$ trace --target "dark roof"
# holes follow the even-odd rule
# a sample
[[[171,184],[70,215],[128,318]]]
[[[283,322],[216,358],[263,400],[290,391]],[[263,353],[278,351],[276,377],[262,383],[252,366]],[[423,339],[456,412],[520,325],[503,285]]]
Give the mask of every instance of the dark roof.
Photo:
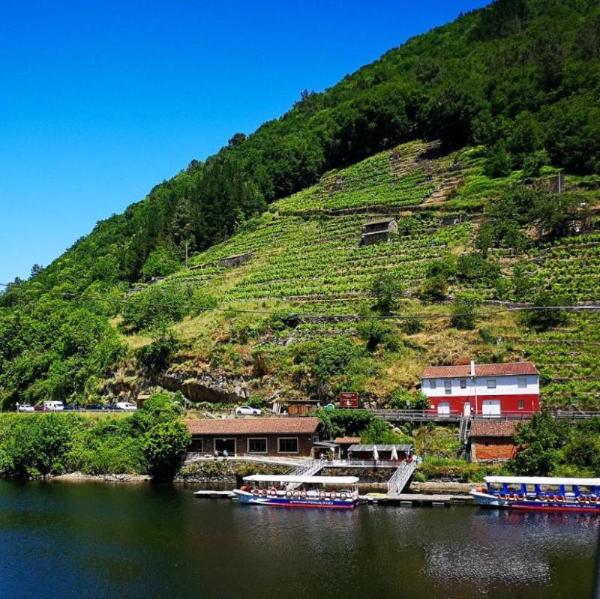
[[[475,419],[472,424],[469,433],[469,437],[512,437],[516,431],[519,421],[509,420]]]
[[[522,375],[535,375],[539,374],[534,364],[530,362],[513,362],[509,363],[487,364],[475,364],[475,376],[499,376]],[[470,363],[463,365],[439,366],[429,366],[425,368],[421,376],[423,378],[442,378],[465,377],[470,376],[471,370]]]
[[[315,417],[282,417],[251,418],[204,419],[197,419],[185,421],[189,431],[193,435],[222,435],[227,434],[231,435],[242,434],[313,434],[316,430],[320,421]]]
[[[382,225],[387,224],[388,224],[395,221],[397,219],[393,218],[385,218],[383,219],[379,219],[367,222],[366,222],[364,226]]]

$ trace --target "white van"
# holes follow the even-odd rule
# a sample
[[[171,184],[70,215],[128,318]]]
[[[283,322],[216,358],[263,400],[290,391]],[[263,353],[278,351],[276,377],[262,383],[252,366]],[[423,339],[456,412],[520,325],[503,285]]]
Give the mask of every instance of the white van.
[[[63,411],[64,409],[64,405],[62,401],[44,401],[43,404],[43,410],[46,411]]]

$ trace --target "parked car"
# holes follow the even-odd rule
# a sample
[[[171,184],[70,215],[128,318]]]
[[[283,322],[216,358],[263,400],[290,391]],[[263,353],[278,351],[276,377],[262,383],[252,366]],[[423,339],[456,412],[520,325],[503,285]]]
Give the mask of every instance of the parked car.
[[[250,406],[244,405],[246,406],[240,406],[235,409],[235,414],[238,415],[253,415],[251,416],[257,415],[255,416],[261,415],[262,411],[258,408],[254,408]]]
[[[64,409],[64,405],[62,401],[58,401],[50,400],[48,401],[44,401],[43,404],[43,411],[63,411]]]
[[[114,407],[118,410],[129,411],[135,411],[137,410],[137,406],[135,403],[123,401],[124,402],[117,402]]]
[[[34,412],[35,410],[33,406],[29,404],[17,404],[17,411],[20,412]]]

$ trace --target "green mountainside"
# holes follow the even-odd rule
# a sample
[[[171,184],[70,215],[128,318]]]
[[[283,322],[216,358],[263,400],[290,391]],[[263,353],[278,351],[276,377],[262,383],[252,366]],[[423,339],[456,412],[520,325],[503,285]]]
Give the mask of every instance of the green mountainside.
[[[0,400],[6,409],[16,402],[54,398],[84,403],[137,393],[159,383],[201,402],[313,396],[325,400],[341,389],[356,390],[378,405],[403,405],[420,401],[414,390],[419,370],[427,363],[448,363],[474,355],[478,360],[533,359],[542,371],[547,404],[600,409],[597,317],[594,313],[510,312],[504,302],[580,304],[598,299],[598,236],[596,224],[600,161],[600,7],[592,0],[502,0],[413,39],[322,93],[305,92],[291,111],[248,136],[237,133],[217,155],[188,168],[152,190],[146,199],[103,222],[58,259],[25,282],[15,281],[0,298]],[[363,226],[371,220],[394,217],[400,229],[388,242],[359,246]],[[219,261],[246,252],[249,260],[236,268]],[[565,173],[563,194],[555,190],[559,168]],[[188,270],[183,266],[186,248],[191,256]]]

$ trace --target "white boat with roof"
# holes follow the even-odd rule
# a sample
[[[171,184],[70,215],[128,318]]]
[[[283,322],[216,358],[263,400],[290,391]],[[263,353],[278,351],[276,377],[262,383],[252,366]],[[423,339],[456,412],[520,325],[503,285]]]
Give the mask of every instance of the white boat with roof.
[[[494,508],[507,508],[527,510],[590,512],[600,513],[600,478],[533,477],[489,476],[484,478],[486,487],[472,489],[471,494],[479,505]]]
[[[302,508],[353,509],[358,502],[358,478],[351,476],[306,476],[284,475],[277,476],[255,474],[244,478],[244,483],[240,488],[233,491],[238,500],[244,504],[277,507]]]

